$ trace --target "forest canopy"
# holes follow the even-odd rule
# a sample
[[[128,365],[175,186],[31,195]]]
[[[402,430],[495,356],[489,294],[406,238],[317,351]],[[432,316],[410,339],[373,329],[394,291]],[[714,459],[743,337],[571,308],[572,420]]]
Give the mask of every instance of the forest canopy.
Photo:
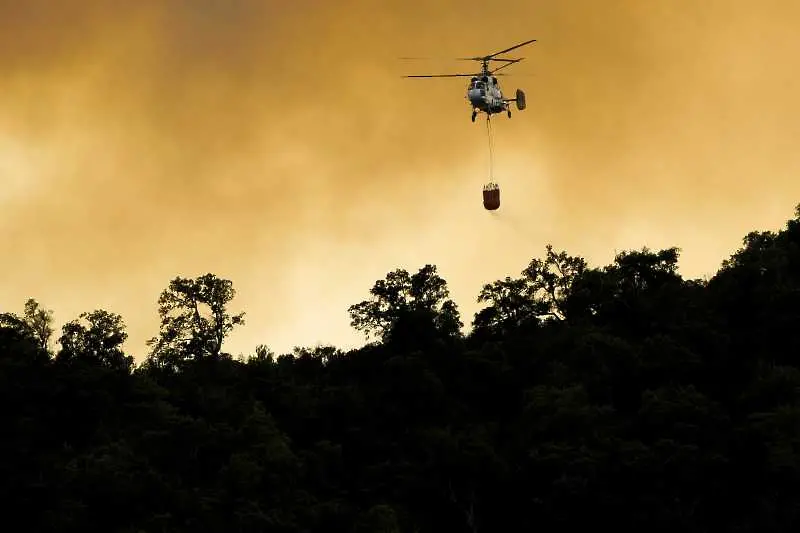
[[[157,300],[160,324],[140,365],[123,348],[127,335],[123,317],[107,309],[88,310],[55,331],[52,311],[34,298],[21,303],[21,311],[0,313],[0,389],[3,426],[0,491],[8,523],[24,524],[25,531],[186,532],[484,532],[584,527],[673,532],[796,532],[800,511],[800,206],[781,231],[753,231],[709,280],[684,279],[679,272],[679,248],[626,250],[600,267],[549,245],[516,276],[487,282],[476,297],[482,307],[469,321],[469,331],[436,265],[390,271],[348,309],[352,324],[369,342],[362,348],[347,351],[323,345],[278,355],[262,344],[249,356],[235,358],[225,351],[225,340],[247,317],[232,306],[236,295],[233,282],[213,274],[171,280]]]

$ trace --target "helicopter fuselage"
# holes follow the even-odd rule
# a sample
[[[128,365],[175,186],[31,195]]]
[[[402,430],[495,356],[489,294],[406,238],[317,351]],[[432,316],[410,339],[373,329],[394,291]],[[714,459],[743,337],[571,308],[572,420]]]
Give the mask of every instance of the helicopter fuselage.
[[[504,99],[503,94],[495,77],[491,76],[477,76],[472,78],[467,89],[467,97],[474,110],[483,112],[489,114],[500,113],[508,110],[508,102]]]

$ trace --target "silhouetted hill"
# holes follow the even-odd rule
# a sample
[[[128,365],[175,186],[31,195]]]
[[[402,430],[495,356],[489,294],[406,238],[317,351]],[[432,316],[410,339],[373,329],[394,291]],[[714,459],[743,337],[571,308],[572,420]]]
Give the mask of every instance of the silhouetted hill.
[[[562,531],[583,528],[657,532],[797,532],[800,498],[800,209],[781,232],[752,232],[709,282],[683,279],[678,271],[679,249],[626,251],[602,268],[548,246],[543,257],[532,260],[519,277],[488,282],[478,296],[484,308],[473,317],[470,335],[461,334],[462,318],[435,266],[427,265],[413,273],[397,269],[374,284],[366,300],[351,307],[352,325],[375,340],[363,348],[346,353],[329,346],[277,356],[261,345],[246,361],[224,353],[224,339],[246,316],[227,311],[235,295],[232,282],[208,274],[195,279],[174,278],[158,300],[161,324],[145,363],[137,367],[121,347],[126,337],[123,318],[104,309],[85,313],[65,326],[57,343],[53,342],[52,313],[30,299],[21,314],[0,315],[1,498],[10,530],[76,532],[443,532]]]

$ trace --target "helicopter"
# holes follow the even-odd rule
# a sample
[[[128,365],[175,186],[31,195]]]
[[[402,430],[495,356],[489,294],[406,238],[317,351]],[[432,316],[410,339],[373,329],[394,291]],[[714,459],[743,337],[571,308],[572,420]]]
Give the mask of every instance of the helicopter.
[[[537,41],[532,39],[493,54],[478,57],[456,58],[456,60],[465,60],[481,62],[481,71],[476,73],[437,74],[423,75],[409,75],[403,77],[410,78],[462,77],[471,78],[466,91],[466,98],[472,107],[471,121],[475,122],[478,112],[486,113],[488,118],[493,114],[498,114],[505,111],[509,119],[511,118],[511,102],[515,102],[517,109],[521,111],[525,109],[526,105],[525,93],[520,89],[516,90],[515,98],[505,98],[496,77],[505,75],[504,73],[496,74],[500,70],[523,60],[525,58],[497,58],[497,56]],[[492,61],[505,63],[495,69],[490,69],[489,66]]]

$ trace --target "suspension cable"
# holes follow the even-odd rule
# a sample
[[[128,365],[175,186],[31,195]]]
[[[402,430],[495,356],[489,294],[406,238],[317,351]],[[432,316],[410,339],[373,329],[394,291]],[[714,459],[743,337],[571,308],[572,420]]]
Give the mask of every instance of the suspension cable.
[[[491,116],[488,112],[486,121],[487,127],[487,132],[489,152],[489,182],[493,184],[493,168],[494,164],[493,157],[493,137],[491,127]]]

